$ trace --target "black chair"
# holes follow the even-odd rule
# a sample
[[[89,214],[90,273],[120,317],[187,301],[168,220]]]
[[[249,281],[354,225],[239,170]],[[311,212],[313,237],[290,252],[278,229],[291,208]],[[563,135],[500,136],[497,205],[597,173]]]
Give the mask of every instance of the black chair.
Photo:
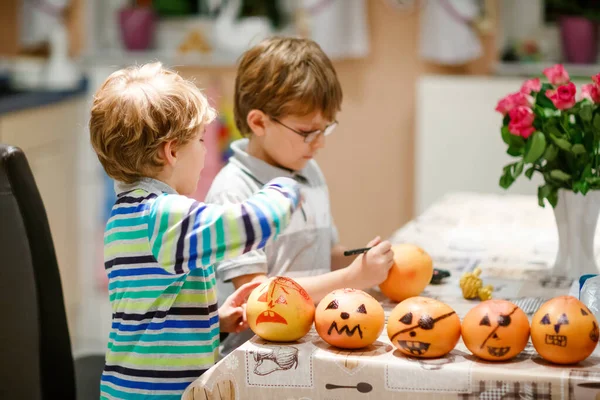
[[[99,400],[99,383],[104,361],[104,355],[87,356],[77,360],[73,359],[58,265],[45,209],[25,155],[19,148],[0,144],[0,311],[0,399],[56,399]]]

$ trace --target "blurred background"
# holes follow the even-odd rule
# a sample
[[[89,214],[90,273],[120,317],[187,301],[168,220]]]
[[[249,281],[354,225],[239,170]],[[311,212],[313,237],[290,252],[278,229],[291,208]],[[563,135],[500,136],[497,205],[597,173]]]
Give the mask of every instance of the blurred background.
[[[232,102],[236,60],[245,49],[271,34],[303,36],[315,39],[333,60],[344,90],[343,110],[337,118],[341,124],[317,158],[330,185],[333,213],[343,244],[359,247],[376,235],[389,236],[445,194],[458,191],[502,193],[497,181],[508,158],[499,133],[500,115],[493,111],[499,97],[519,89],[524,77],[539,76],[545,67],[562,61],[571,74],[586,80],[600,71],[597,59],[599,2],[595,0],[183,0],[1,0],[0,5],[0,142],[19,146],[26,152],[46,207],[60,265],[71,336],[76,354],[105,351],[111,316],[102,259],[103,228],[114,197],[112,182],[106,177],[92,151],[86,126],[93,93],[110,73],[124,66],[158,60],[177,70],[203,88],[220,114],[208,131],[209,156],[196,197],[201,201],[213,177],[227,160],[229,143],[239,137],[232,120]],[[510,193],[535,194],[536,186],[524,180],[511,187]]]

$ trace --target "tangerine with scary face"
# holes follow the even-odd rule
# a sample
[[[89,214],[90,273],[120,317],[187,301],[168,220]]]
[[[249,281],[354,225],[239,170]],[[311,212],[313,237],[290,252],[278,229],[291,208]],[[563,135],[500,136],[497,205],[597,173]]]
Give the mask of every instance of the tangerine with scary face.
[[[548,361],[559,364],[574,364],[587,358],[595,350],[599,337],[599,331],[598,322],[589,309],[580,301],[572,296],[559,296],[544,303],[532,317],[531,334],[532,343],[539,354]]]
[[[315,308],[313,301],[305,290],[292,279],[285,277],[272,277],[253,290],[248,299],[246,307],[247,320],[250,327],[255,334],[266,340],[282,342],[295,341],[307,334],[313,323]]]
[[[346,288],[333,291],[323,298],[317,306],[315,316],[315,326],[318,333],[323,340],[336,347],[347,349],[353,349],[365,347],[375,342],[383,330],[385,322],[384,310],[380,303],[364,291]]]
[[[483,359],[493,361],[507,360],[513,358],[526,348],[529,337],[530,328],[527,315],[516,305],[507,300],[486,300],[470,310],[465,316],[462,323],[462,337],[467,348],[474,354]]]
[[[460,337],[461,331],[460,319],[452,308],[446,304],[434,299],[419,296],[406,299],[397,305],[389,315],[387,327],[388,336],[393,345],[402,353],[409,356],[424,358],[431,358],[442,357],[455,347]]]

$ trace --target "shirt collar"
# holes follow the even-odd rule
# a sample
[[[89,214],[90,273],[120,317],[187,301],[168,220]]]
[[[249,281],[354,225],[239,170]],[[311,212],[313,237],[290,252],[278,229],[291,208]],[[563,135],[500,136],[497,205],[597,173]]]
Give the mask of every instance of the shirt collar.
[[[306,167],[299,171],[292,171],[271,165],[247,153],[247,147],[250,139],[244,138],[235,141],[230,145],[233,153],[229,161],[234,164],[250,177],[263,186],[271,180],[278,177],[286,177],[294,179],[301,183],[307,184],[308,180],[306,177]]]
[[[126,193],[136,189],[141,189],[151,193],[162,194],[160,193],[174,194],[178,194],[175,190],[167,184],[163,182],[156,179],[150,178],[141,178],[141,179],[131,184],[115,181],[114,186],[114,190],[118,197],[122,196]]]

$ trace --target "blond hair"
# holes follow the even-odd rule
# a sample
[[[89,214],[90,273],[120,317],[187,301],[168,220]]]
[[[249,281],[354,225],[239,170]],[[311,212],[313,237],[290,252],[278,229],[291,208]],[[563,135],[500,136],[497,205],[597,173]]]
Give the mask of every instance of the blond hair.
[[[248,113],[254,109],[260,110],[269,116],[279,118],[289,115],[305,115],[315,111],[321,111],[326,119],[333,121],[341,107],[342,91],[336,72],[330,60],[317,43],[308,39],[284,37],[273,37],[263,41],[243,54],[239,63],[235,82],[234,105],[234,115],[236,125],[241,134],[246,135],[252,132],[247,122]]]
[[[173,140],[175,147],[183,145],[196,135],[203,126],[211,122],[215,117],[215,111],[210,106],[206,98],[192,82],[185,80],[175,72],[164,68],[159,62],[119,70],[110,75],[95,95],[89,125],[92,146],[107,174],[113,179],[127,183],[132,183],[143,177],[154,177],[164,165],[159,153],[160,145]]]

